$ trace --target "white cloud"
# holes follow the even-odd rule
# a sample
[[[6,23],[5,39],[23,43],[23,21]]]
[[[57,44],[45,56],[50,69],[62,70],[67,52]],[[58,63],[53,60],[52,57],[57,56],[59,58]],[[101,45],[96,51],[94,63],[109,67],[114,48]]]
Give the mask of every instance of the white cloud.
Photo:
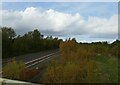
[[[86,25],[89,31],[91,28],[92,32],[91,31],[92,35],[96,34],[98,37],[98,35],[101,36],[106,37],[104,36],[109,37],[113,37],[113,35],[117,35],[118,31],[118,16],[117,15],[113,15],[110,19],[101,18],[95,17],[89,17],[87,23],[87,25]]]
[[[90,36],[91,37],[102,37],[107,38],[109,37],[116,38],[116,37],[118,33],[118,16],[116,15],[111,16],[109,19],[105,18],[96,17],[92,16],[88,17],[88,20],[85,20],[79,13],[73,14],[68,14],[57,11],[56,11],[52,9],[45,10],[41,8],[29,7],[22,11],[14,11],[2,10],[0,11],[0,15],[2,15],[2,19],[3,21],[2,26],[10,26],[12,27],[19,33],[30,31],[34,29],[34,28],[38,28],[43,34],[50,35],[60,36],[73,35],[86,35],[86,34]]]

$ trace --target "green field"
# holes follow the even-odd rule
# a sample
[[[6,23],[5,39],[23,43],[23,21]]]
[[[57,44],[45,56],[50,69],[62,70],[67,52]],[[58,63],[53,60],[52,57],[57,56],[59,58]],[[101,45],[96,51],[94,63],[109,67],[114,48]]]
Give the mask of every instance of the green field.
[[[97,82],[102,83],[106,82],[107,83],[117,83],[118,81],[118,59],[114,57],[101,56],[97,56],[96,55],[95,60],[98,64],[99,65],[99,69],[96,76]]]

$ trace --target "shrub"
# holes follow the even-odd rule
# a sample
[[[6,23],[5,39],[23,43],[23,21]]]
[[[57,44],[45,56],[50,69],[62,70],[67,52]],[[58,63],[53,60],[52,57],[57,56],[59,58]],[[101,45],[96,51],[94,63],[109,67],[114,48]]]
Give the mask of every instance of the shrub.
[[[3,68],[3,77],[9,78],[12,79],[20,79],[20,73],[23,72],[21,71],[25,69],[25,66],[24,62],[20,61],[18,62],[14,59],[12,59],[12,61],[7,63]]]
[[[48,66],[48,67],[43,79],[43,82],[48,83],[83,83],[87,82],[91,83],[94,82],[95,78],[94,80],[95,73],[94,72],[95,68],[97,68],[96,62],[93,61],[92,58],[93,57],[95,53],[90,50],[90,48],[78,45],[77,43],[71,40],[67,40],[69,41],[61,42],[60,44],[60,48],[61,54],[60,59],[60,63],[55,63],[55,62]]]

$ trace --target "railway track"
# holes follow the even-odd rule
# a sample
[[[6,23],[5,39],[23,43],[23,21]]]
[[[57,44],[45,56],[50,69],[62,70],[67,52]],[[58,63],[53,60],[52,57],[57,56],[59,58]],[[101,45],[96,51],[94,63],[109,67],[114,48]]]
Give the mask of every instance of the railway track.
[[[57,53],[58,53],[58,51],[53,53],[51,53],[46,55],[35,59],[31,60],[27,62],[25,62],[26,68],[29,68],[43,62],[48,59],[52,56],[56,54]],[[3,72],[1,70],[0,73],[0,78]]]
[[[29,61],[25,63],[26,67],[27,68],[31,67],[44,61],[48,59],[53,55],[59,52],[54,52],[56,53],[52,53],[39,58],[37,58],[33,60]]]

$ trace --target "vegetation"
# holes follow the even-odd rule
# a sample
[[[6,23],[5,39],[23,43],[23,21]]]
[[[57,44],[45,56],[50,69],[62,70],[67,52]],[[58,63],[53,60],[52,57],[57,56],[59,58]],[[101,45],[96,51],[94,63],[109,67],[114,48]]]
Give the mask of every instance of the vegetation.
[[[111,44],[109,44],[106,42],[88,43],[77,43],[74,39],[70,40],[70,39],[63,42],[61,42],[60,45],[60,53],[61,51],[60,59],[53,62],[49,65],[43,78],[43,83],[117,83],[118,81],[118,64],[117,60],[118,47],[117,49],[118,43],[120,46],[120,41],[118,41],[118,40]]]
[[[49,65],[46,71],[45,71],[41,82],[44,83],[117,83],[118,81],[118,64],[120,49],[120,41],[118,40],[114,41],[113,43],[109,44],[106,42],[100,42],[84,43],[80,43],[76,42],[75,38],[66,40],[67,41],[63,41],[57,38],[52,38],[52,36],[47,36],[49,37],[44,38],[44,35],[43,35],[36,29],[33,31],[26,33],[22,36],[18,35],[18,37],[15,32],[12,28],[6,27],[2,27],[2,50],[3,58],[15,56],[33,52],[36,52],[44,50],[53,49],[59,48],[60,52],[60,56],[59,59],[52,61]],[[13,61],[8,63],[3,69],[4,74],[3,77],[11,78],[12,79],[29,80],[40,71],[33,69],[26,69],[24,63],[20,61],[21,62],[16,62],[13,58]]]
[[[14,58],[12,61],[7,63],[8,64],[4,66],[3,69],[3,75],[1,75],[5,78],[13,79],[17,80],[21,80],[28,81],[33,78],[33,77],[39,73],[39,68],[38,70],[36,69],[30,68],[26,68],[26,66],[24,62],[20,61],[17,62]]]
[[[4,27],[0,28],[2,29],[2,57],[4,58],[8,57],[12,57],[28,53],[34,52],[38,52],[44,50],[48,50],[60,48],[59,47],[60,40],[61,41],[63,40],[56,38],[58,37],[53,38],[52,36],[48,36],[45,38],[44,39],[44,35],[43,35],[36,29],[33,31],[29,31],[31,32],[26,33],[22,36],[18,35],[16,35],[15,31],[10,27]]]
[[[21,61],[17,62],[16,61],[14,58],[12,61],[7,63],[8,64],[4,66],[3,69],[3,77],[11,79],[20,79],[20,75],[23,70],[25,69],[25,65],[24,62]]]

